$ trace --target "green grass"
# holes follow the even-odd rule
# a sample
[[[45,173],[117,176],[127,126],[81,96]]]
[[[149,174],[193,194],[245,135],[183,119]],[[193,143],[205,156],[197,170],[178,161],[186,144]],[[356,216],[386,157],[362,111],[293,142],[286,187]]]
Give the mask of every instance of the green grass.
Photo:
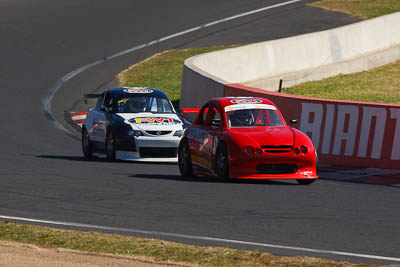
[[[352,74],[344,75],[340,75],[318,81],[307,82],[288,88],[284,88],[282,92],[290,94],[327,99],[356,101],[392,104],[400,104],[400,61],[390,64],[368,71]]]
[[[400,0],[323,0],[318,2],[312,3],[309,5],[319,7],[342,12],[356,16],[368,19],[392,13],[400,11]]]
[[[165,92],[171,100],[176,108],[179,106],[179,102],[183,65],[185,59],[196,55],[214,51],[231,47],[236,47],[234,46],[215,46],[215,47],[187,49],[183,50],[169,50],[159,54],[157,54],[147,59],[132,66],[118,75],[121,86],[127,86],[132,87],[136,86],[157,88]]]
[[[158,261],[168,261],[198,264],[205,266],[255,266],[315,266],[319,267],[326,266],[375,266],[373,265],[358,265],[342,262],[337,262],[324,259],[305,257],[290,257],[274,256],[268,253],[256,251],[248,251],[219,247],[203,247],[183,244],[153,239],[148,239],[115,235],[93,232],[84,232],[80,231],[55,229],[44,227],[23,225],[5,222],[0,222],[0,239],[20,242],[34,244],[38,246],[49,248],[63,248],[95,252],[118,254],[125,255],[150,257]]]

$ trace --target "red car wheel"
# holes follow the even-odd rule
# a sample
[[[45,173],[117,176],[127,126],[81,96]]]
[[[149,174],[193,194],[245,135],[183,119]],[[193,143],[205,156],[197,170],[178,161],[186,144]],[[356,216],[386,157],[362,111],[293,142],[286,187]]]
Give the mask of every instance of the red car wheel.
[[[219,179],[223,180],[227,180],[229,177],[229,165],[227,148],[226,148],[225,144],[221,143],[218,148],[217,152],[216,165],[216,173]]]

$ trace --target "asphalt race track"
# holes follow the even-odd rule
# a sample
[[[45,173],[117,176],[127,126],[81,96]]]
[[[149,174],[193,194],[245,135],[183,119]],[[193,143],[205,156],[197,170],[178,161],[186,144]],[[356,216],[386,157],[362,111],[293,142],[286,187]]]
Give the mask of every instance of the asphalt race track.
[[[88,64],[141,44],[210,22],[284,1],[268,0],[193,1],[189,0],[162,1],[100,0],[68,1],[36,0],[1,0],[0,5],[0,86],[2,95],[0,109],[1,114],[0,193],[0,215],[115,227],[109,231],[131,234],[121,228],[244,241],[248,242],[400,258],[400,197],[398,188],[392,187],[319,180],[311,186],[299,186],[294,182],[244,182],[222,183],[206,178],[182,181],[176,164],[142,164],[118,162],[112,163],[100,160],[86,161],[82,156],[80,141],[53,127],[42,112],[42,102],[52,87],[66,74]],[[357,18],[305,6],[307,0],[295,3],[216,25],[150,46],[100,64],[78,75],[59,88],[52,102],[52,114],[71,133],[79,135],[64,119],[64,111],[82,111],[82,92],[94,92],[116,85],[115,75],[130,65],[167,49],[208,46],[220,44],[249,43],[285,37],[334,27],[354,22]],[[239,248],[266,250],[282,255],[307,255],[356,262],[392,264],[397,262],[384,260],[277,248],[269,248],[242,243],[228,243],[175,236],[135,233],[142,236],[156,237],[202,245],[228,245]]]

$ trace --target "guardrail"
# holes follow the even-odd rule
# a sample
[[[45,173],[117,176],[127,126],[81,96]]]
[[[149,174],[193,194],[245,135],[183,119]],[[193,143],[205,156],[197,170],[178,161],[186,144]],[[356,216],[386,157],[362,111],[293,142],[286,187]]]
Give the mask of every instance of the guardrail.
[[[253,95],[269,98],[278,106],[286,119],[297,118],[299,123],[293,126],[308,134],[318,150],[320,163],[368,167],[400,169],[400,105],[386,105],[369,103],[342,101],[333,101],[292,96],[276,93],[279,87],[279,80],[283,79],[286,86],[310,80],[370,69],[400,59],[400,33],[394,25],[400,25],[400,12],[393,14],[325,31],[219,51],[196,56],[186,60],[183,73],[180,106],[185,107],[198,107],[212,97],[224,96]]]

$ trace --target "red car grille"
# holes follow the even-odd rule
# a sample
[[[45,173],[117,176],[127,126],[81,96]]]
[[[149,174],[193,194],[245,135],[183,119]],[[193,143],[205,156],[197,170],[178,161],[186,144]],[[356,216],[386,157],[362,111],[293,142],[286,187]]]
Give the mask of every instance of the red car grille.
[[[256,167],[257,174],[287,174],[294,173],[297,171],[297,167],[296,164],[261,164]]]
[[[292,146],[288,145],[280,145],[276,146],[272,145],[265,145],[260,147],[263,148],[266,153],[286,153],[290,152],[293,148]]]

